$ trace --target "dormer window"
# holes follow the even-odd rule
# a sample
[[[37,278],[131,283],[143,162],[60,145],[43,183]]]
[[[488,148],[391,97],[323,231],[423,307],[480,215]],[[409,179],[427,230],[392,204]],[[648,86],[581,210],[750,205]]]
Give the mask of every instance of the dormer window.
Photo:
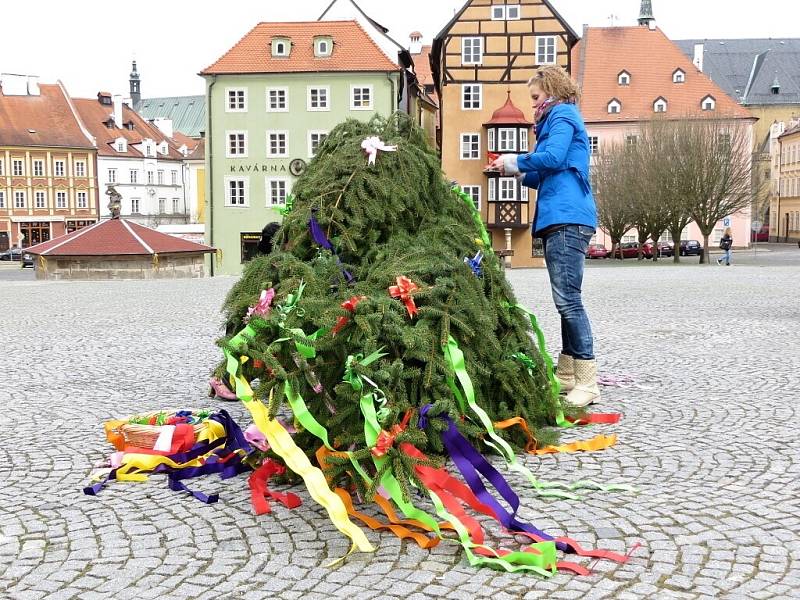
[[[111,94],[106,92],[98,92],[98,100],[101,105],[111,106],[113,103]]]
[[[123,153],[127,152],[127,140],[124,138],[117,138],[115,141],[115,148],[117,152]]]
[[[701,107],[703,111],[711,111],[715,110],[716,102],[714,97],[708,94],[701,102]]]
[[[686,76],[685,72],[681,69],[676,69],[673,73],[672,79],[673,83],[680,84],[685,82]]]
[[[617,114],[621,112],[621,108],[622,106],[620,101],[616,99],[612,99],[607,105],[607,109],[609,114]]]
[[[618,74],[618,84],[622,86],[626,86],[630,85],[631,77],[630,73],[626,71],[623,71]]]
[[[291,41],[287,38],[276,38],[272,40],[272,57],[288,57],[290,53]]]
[[[314,40],[314,44],[315,56],[320,57],[326,57],[331,55],[333,46],[333,42],[331,38],[322,36],[324,37],[316,37]]]
[[[654,101],[653,108],[654,112],[659,113],[665,113],[667,110],[667,101],[664,97],[659,97]]]
[[[168,147],[167,143],[162,141],[159,145],[158,150],[159,153],[163,155],[167,155],[168,153]]]

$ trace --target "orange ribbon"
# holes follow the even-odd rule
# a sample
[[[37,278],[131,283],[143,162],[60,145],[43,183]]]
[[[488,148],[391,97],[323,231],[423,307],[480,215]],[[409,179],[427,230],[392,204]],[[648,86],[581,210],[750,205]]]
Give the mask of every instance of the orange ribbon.
[[[594,438],[556,446],[549,446],[527,453],[538,455],[558,453],[573,453],[583,451],[599,451],[613,446],[617,441],[617,436],[614,434],[610,435],[599,435]]]
[[[494,423],[494,427],[497,429],[502,430],[509,428],[516,425],[519,425],[525,434],[528,440],[525,447],[525,453],[535,453],[537,442],[536,438],[533,436],[525,419],[521,417],[515,417],[506,420]]]
[[[342,303],[341,307],[351,313],[354,313],[357,305],[368,297],[364,296],[354,296]],[[332,335],[336,335],[349,321],[349,317],[340,316],[332,330]]]
[[[401,299],[404,303],[408,311],[410,317],[412,318],[416,315],[418,311],[411,294],[414,292],[419,290],[418,286],[405,276],[397,276],[397,286],[389,286],[389,292],[391,297]]]

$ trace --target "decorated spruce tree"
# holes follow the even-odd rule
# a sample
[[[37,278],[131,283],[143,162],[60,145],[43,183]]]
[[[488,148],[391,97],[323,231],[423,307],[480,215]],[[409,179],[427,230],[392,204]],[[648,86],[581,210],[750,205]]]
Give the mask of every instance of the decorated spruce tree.
[[[237,336],[236,355],[248,357],[240,368],[273,417],[297,408],[296,396],[327,433],[331,447],[348,451],[356,461],[382,456],[379,467],[392,470],[407,499],[409,483],[417,483],[414,465],[444,462],[441,432],[449,425],[435,415],[449,415],[463,435],[478,447],[486,434],[485,426],[465,414],[470,400],[482,408],[493,422],[522,416],[539,444],[552,442],[554,434],[542,428],[553,424],[560,408],[543,356],[539,354],[529,315],[520,310],[472,202],[444,179],[436,153],[428,146],[421,132],[402,114],[387,119],[375,117],[369,124],[351,119],[334,129],[295,186],[271,254],[253,260],[229,293],[223,310],[228,333],[238,333],[247,325],[247,333]],[[364,496],[371,498],[380,478],[355,477],[351,460],[330,455],[327,474],[335,480],[352,479]],[[309,431],[295,415],[295,443],[310,456],[321,444],[318,431]],[[377,441],[366,436],[362,397],[371,390],[381,434]],[[532,444],[521,427],[496,432],[517,449]],[[457,373],[460,354],[473,391],[465,390]],[[428,457],[414,456],[400,449],[404,442],[412,444]],[[369,460],[363,465],[367,474],[375,475],[376,467]],[[232,334],[219,342],[230,349]],[[225,363],[216,374],[227,378]]]

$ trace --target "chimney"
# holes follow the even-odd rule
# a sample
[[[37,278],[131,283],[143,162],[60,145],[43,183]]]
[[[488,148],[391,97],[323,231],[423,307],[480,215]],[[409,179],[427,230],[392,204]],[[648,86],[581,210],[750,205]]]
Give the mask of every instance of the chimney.
[[[422,51],[422,34],[417,31],[410,33],[410,41],[409,52],[413,55],[420,54]]]
[[[122,96],[118,94],[113,96],[113,117],[115,124],[117,128],[123,128],[122,111]]]
[[[697,69],[702,72],[704,65],[703,58],[704,60],[704,44],[700,43],[696,43],[694,46],[694,55],[693,62]]]
[[[168,138],[172,138],[174,133],[173,124],[173,120],[166,118],[157,118],[153,120],[153,124]]]
[[[40,91],[38,82],[39,76],[30,75],[27,81],[27,87],[28,95],[35,96],[40,96]]]

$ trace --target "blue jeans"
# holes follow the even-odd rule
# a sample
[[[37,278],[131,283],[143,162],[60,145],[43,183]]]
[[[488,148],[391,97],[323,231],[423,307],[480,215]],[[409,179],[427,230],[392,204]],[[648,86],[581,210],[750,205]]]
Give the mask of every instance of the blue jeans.
[[[592,329],[590,322],[582,302],[581,291],[587,247],[595,231],[591,226],[568,225],[548,233],[543,240],[545,259],[548,270],[554,302],[561,317],[562,353],[580,360],[594,360]]]
[[[727,250],[723,250],[723,254],[722,255],[718,260],[718,262],[725,262],[727,265],[731,265],[732,251],[733,250],[729,249]]]

